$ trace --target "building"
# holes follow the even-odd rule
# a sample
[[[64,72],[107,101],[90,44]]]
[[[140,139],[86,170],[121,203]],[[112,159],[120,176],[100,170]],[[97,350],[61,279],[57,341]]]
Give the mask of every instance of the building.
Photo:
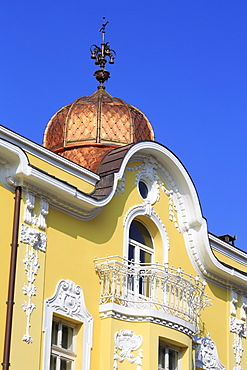
[[[105,24],[103,25],[101,48],[93,46],[92,57],[101,68],[95,74],[100,84],[98,90],[89,97],[83,97],[60,109],[50,120],[45,130],[43,147],[3,127],[0,128],[1,260],[1,301],[0,318],[1,326],[0,347],[3,354],[2,369],[27,370],[92,370],[121,369],[128,370],[247,369],[246,315],[247,303],[247,254],[234,246],[234,239],[228,235],[217,237],[209,233],[201,211],[198,195],[190,176],[178,158],[168,149],[154,140],[153,128],[144,113],[120,99],[112,97],[104,88],[104,82],[110,75],[104,68],[107,56],[113,62],[114,53],[104,41]]]

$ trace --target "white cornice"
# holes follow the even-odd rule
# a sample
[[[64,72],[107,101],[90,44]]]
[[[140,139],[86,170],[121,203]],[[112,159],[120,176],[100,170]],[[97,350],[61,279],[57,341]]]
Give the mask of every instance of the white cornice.
[[[212,249],[222,254],[235,261],[244,265],[245,266],[247,266],[247,253],[233,246],[228,243],[221,240],[215,236],[209,233],[209,238]]]
[[[0,125],[0,137],[5,140],[10,142],[15,145],[21,148],[27,152],[67,172],[75,176],[80,178],[93,185],[99,180],[99,176],[85,168],[82,167],[60,156],[46,148],[27,139],[21,136],[14,132],[9,130],[3,126]]]
[[[107,303],[99,305],[99,311],[101,319],[109,318],[110,317],[129,322],[149,322],[157,324],[168,327],[175,330],[182,332],[190,336],[193,336],[196,330],[195,326],[187,321],[183,319],[177,317],[160,310],[150,309],[139,309],[126,307],[113,303]]]

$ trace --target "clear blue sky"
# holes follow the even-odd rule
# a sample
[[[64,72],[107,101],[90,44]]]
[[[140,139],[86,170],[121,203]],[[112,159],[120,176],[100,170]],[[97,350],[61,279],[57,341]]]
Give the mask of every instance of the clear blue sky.
[[[84,95],[89,95],[96,90],[97,83],[92,75],[96,68],[90,57],[89,46],[100,43],[99,29],[104,15],[109,21],[105,38],[117,52],[116,64],[110,67],[111,77],[107,84],[107,91],[114,96],[118,96],[144,111],[149,118],[155,130],[156,140],[169,148],[178,156],[189,172],[196,186],[202,206],[203,214],[207,219],[209,231],[217,235],[227,234],[238,235],[237,246],[247,251],[246,225],[245,216],[247,205],[246,193],[247,183],[246,165],[247,155],[246,137],[247,107],[247,0],[171,0],[147,1],[143,0],[105,1],[12,0],[1,3],[0,18],[0,124],[40,144],[45,126],[50,117],[61,107]]]

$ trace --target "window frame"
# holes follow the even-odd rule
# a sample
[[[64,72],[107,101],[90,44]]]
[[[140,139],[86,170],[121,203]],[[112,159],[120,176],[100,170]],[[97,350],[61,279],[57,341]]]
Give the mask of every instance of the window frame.
[[[175,351],[177,354],[177,362],[175,370],[180,370],[182,369],[182,365],[181,361],[182,357],[182,348],[174,345],[168,342],[166,342],[162,340],[159,341],[158,356],[158,370],[165,370],[169,369],[169,350]],[[160,364],[160,353],[161,349],[165,349],[165,351],[167,350],[166,354],[165,355],[165,363],[163,368],[162,366],[164,365]],[[168,364],[167,362],[168,360]]]
[[[53,296],[45,300],[44,307],[44,322],[43,324],[44,340],[43,365],[42,369],[45,370],[49,369],[50,363],[52,324],[53,316],[61,317],[62,320],[66,320],[74,323],[77,325],[83,325],[82,342],[82,360],[81,367],[77,364],[76,368],[79,368],[83,370],[90,370],[90,359],[92,346],[93,326],[93,318],[87,310],[85,304],[83,291],[81,287],[70,280],[65,280],[63,279],[58,282]],[[79,308],[78,310],[73,311],[71,307],[66,307],[66,296],[71,294],[72,299]]]
[[[168,263],[168,253],[170,245],[168,234],[166,229],[164,225],[161,221],[157,214],[152,212],[148,217],[147,216],[146,209],[143,205],[138,205],[131,208],[127,213],[124,218],[124,233],[123,252],[123,256],[127,261],[128,257],[129,243],[129,238],[130,226],[133,220],[136,219],[140,222],[139,216],[148,218],[147,223],[152,221],[157,228],[161,237],[162,251],[162,264]],[[154,257],[153,261],[156,261],[155,252],[155,244],[153,238],[154,252]],[[148,229],[149,230],[145,223],[143,223]]]
[[[72,362],[71,370],[75,370],[76,356],[77,358],[76,349],[76,335],[78,330],[78,326],[74,323],[59,317],[53,315],[51,337],[52,335],[51,342],[51,347],[50,356],[54,355],[55,356],[59,359],[57,364],[56,365],[56,370],[60,370],[60,362],[61,358]],[[62,327],[65,326],[72,329],[73,330],[72,339],[72,349],[67,349],[63,347],[62,346]],[[53,333],[53,322],[58,323],[58,331],[57,336],[58,344],[54,344],[52,343]]]

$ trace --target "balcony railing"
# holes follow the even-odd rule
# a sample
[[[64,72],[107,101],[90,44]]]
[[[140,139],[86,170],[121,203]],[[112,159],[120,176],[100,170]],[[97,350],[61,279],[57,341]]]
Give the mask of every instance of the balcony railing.
[[[118,256],[112,256],[110,257],[95,259],[95,267],[100,279],[100,304],[113,303],[126,307],[141,309],[152,309],[159,310],[185,320],[190,323],[196,326],[200,311],[210,304],[211,298],[204,293],[206,282],[200,280],[198,276],[194,276],[187,274],[180,268],[176,269],[167,265],[134,263]]]

